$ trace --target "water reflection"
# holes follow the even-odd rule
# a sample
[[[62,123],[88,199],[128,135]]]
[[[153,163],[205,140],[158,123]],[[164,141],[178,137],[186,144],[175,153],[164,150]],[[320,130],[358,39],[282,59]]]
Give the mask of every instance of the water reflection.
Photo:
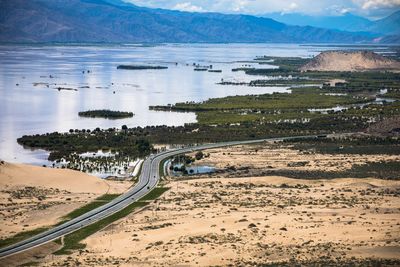
[[[0,158],[8,161],[38,164],[48,164],[45,160],[46,153],[42,151],[33,152],[24,149],[16,143],[16,139],[25,134],[43,133],[56,131],[63,132],[73,129],[86,129],[118,127],[125,124],[130,127],[152,125],[180,125],[195,121],[195,115],[191,113],[176,113],[149,111],[148,105],[162,105],[183,101],[199,101],[214,97],[220,97],[230,95],[269,93],[286,90],[286,88],[271,87],[223,86],[216,84],[222,80],[233,79],[247,81],[251,79],[242,72],[232,73],[231,69],[243,63],[237,61],[249,61],[257,56],[269,55],[278,56],[308,56],[316,54],[315,48],[293,45],[250,45],[246,44],[190,45],[177,45],[143,46],[138,45],[104,46],[0,46]],[[109,109],[134,112],[136,116],[127,119],[113,120],[81,118],[77,112],[90,109]],[[118,64],[152,64],[169,66],[167,70],[149,70],[139,71],[117,70]],[[213,65],[214,69],[222,70],[222,73],[197,72],[193,70],[193,63],[204,65]],[[78,91],[56,90],[57,87],[73,88]],[[333,49],[319,46],[317,50]],[[41,82],[41,86],[33,85]]]

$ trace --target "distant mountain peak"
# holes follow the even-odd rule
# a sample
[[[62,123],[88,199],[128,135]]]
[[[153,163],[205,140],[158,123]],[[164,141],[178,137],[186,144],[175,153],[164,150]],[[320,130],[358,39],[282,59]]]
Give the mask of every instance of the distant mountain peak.
[[[379,34],[383,35],[396,34],[400,34],[400,9],[387,17],[379,20],[373,21],[363,17],[354,14],[350,12],[346,12],[342,14],[333,15],[313,16],[296,13],[286,13],[288,14],[276,13],[266,14],[262,17],[269,17],[281,22],[289,25],[308,26],[330,29],[353,32],[368,32],[372,34]]]
[[[97,4],[109,4],[117,6],[134,6],[134,4],[120,0],[82,0],[85,2]]]
[[[359,32],[365,31],[365,30],[371,23],[371,21],[367,19],[353,14],[349,12],[340,15],[316,16],[312,16],[303,14],[295,13],[280,15],[276,13],[269,14],[265,14],[264,17],[269,17],[289,25],[308,26],[346,31]]]
[[[264,18],[247,15],[232,15],[216,13],[196,13],[139,7],[122,0],[28,0],[0,0],[3,12],[0,12],[0,42],[108,42],[112,43],[133,42],[143,43],[178,42],[207,42],[211,43],[230,42],[269,43],[273,42],[288,43],[353,43],[372,42],[372,36],[311,27],[291,26],[269,18]]]

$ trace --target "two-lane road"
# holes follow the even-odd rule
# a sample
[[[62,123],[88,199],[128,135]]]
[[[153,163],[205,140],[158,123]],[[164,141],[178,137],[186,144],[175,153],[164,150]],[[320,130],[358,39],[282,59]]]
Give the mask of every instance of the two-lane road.
[[[5,248],[0,249],[0,258],[21,252],[46,243],[59,238],[107,217],[123,209],[144,196],[157,186],[160,179],[159,170],[161,162],[166,159],[173,156],[199,150],[245,144],[259,143],[266,141],[274,141],[289,140],[295,138],[302,138],[319,137],[318,136],[302,136],[294,137],[274,138],[257,140],[241,141],[227,142],[211,144],[207,144],[193,147],[189,147],[167,151],[154,155],[149,156],[143,163],[142,170],[138,183],[124,194],[104,205],[78,217],[67,222],[35,236]]]

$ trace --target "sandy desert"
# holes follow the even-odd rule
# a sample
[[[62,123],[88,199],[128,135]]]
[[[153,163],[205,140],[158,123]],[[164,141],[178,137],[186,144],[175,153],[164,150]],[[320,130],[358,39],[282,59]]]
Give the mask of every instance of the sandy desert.
[[[290,170],[343,171],[355,165],[373,162],[400,160],[399,155],[326,154],[294,149],[292,145],[280,143],[259,144],[207,150],[203,151],[206,156],[194,164],[217,167],[217,172],[200,176],[180,177],[167,177],[160,183],[169,190],[149,205],[110,225],[83,241],[86,247],[69,255],[56,256],[50,253],[59,247],[53,242],[24,255],[22,263],[44,266],[137,266],[211,266],[277,264],[332,264],[337,265],[349,263],[370,264],[378,262],[382,264],[394,264],[400,260],[400,181],[369,178],[356,179],[351,178],[326,179],[311,177],[300,179],[262,175],[267,170]],[[125,191],[130,182],[107,181],[69,170],[56,170],[6,163],[1,169],[3,203],[11,211],[3,212],[3,221],[11,222],[3,226],[2,236],[24,229],[56,223],[64,214],[101,194]],[[28,185],[33,187],[35,194],[10,201],[10,195],[19,193],[22,197]],[[32,177],[31,182],[21,187],[28,174]],[[10,259],[7,264],[16,266],[22,262]],[[41,200],[37,196],[42,194],[46,197]],[[70,203],[64,204],[67,197]],[[32,253],[40,254],[34,258]],[[40,209],[46,203],[48,207]],[[13,217],[12,221],[6,219]]]
[[[22,231],[27,231],[43,227],[51,226],[59,222],[63,216],[98,197],[104,194],[119,194],[124,192],[131,184],[128,182],[120,182],[104,180],[98,178],[81,172],[63,169],[54,169],[20,164],[4,163],[0,165],[0,198],[1,206],[0,219],[1,223],[0,232],[0,238],[6,238]]]
[[[86,266],[173,266],[248,265],[270,263],[327,263],[340,264],[360,261],[364,262],[376,259],[389,262],[400,259],[399,219],[400,211],[400,182],[366,179],[302,180],[279,177],[251,177],[234,179],[219,178],[172,182],[168,183],[169,190],[144,211],[129,216],[110,226],[85,240],[87,248],[68,256],[46,257],[43,262],[43,266],[75,265],[82,264]]]

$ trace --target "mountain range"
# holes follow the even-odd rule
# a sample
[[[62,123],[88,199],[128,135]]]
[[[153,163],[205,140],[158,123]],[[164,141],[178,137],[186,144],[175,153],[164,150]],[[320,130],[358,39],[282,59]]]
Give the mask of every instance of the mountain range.
[[[273,13],[262,15],[264,16],[289,25],[308,26],[352,32],[368,32],[377,34],[392,35],[400,34],[400,9],[389,16],[378,20],[373,21],[366,18],[349,13],[345,13],[337,16],[312,16],[296,13]]]
[[[246,15],[234,15],[215,13],[194,13],[160,9],[154,9],[141,7],[118,0],[0,0],[0,42],[9,43],[70,42],[68,43],[87,42],[119,43],[124,42],[153,43],[174,42],[178,43],[201,42],[205,43],[238,42],[246,42],[250,43],[261,42],[304,43],[368,43],[377,40],[388,40],[396,42],[396,37],[385,39],[381,33],[359,32],[352,32],[308,26],[289,25],[269,18]]]

